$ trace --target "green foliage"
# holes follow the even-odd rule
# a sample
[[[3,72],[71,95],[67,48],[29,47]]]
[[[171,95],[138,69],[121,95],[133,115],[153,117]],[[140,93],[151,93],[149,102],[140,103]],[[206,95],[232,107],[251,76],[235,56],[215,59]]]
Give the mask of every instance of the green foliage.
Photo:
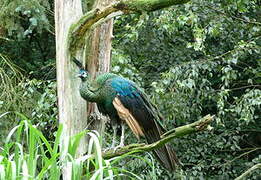
[[[28,117],[29,117],[34,124],[37,124],[38,128],[43,132],[48,139],[53,139],[54,135],[57,125],[57,115],[58,113],[56,101],[57,101],[56,90],[56,82],[50,81],[42,81],[34,79],[31,80],[25,79],[17,83],[16,85],[14,80],[9,83],[14,85],[12,91],[3,92],[1,97],[0,112],[1,114],[7,112],[13,111],[22,112]],[[20,118],[14,114],[9,114],[6,116],[2,117],[1,125],[0,128],[2,133],[0,134],[1,139],[5,137],[10,130],[10,128],[16,125]],[[8,92],[9,96],[4,95]]]
[[[7,57],[2,54],[0,54],[0,104],[0,112],[1,114],[11,109],[12,106],[18,107],[20,102],[21,104],[22,97],[18,95],[17,83],[18,84],[23,79],[23,75],[19,67],[15,66]],[[9,132],[9,128],[13,126],[14,121],[9,121],[9,119],[7,119],[3,121],[0,121],[0,132],[1,130],[0,139],[7,136],[7,132]],[[4,143],[0,140],[0,144]]]
[[[85,173],[86,168],[85,164],[89,156],[84,156],[78,160],[74,158],[77,145],[84,132],[75,136],[64,148],[64,153],[70,154],[67,159],[69,166],[73,167],[73,176],[84,173],[88,178],[97,177],[103,173],[104,177],[121,176],[125,175],[138,174],[143,179],[233,179],[261,161],[260,136],[261,129],[260,120],[261,48],[261,42],[260,1],[241,0],[225,1],[218,0],[204,1],[200,0],[147,14],[135,14],[119,17],[115,20],[112,59],[112,71],[134,80],[146,90],[165,118],[163,123],[165,127],[171,128],[192,122],[209,113],[216,115],[216,122],[212,124],[213,130],[209,133],[202,133],[177,140],[173,143],[179,157],[184,165],[182,169],[174,173],[167,172],[151,158],[150,153],[144,154],[143,158],[129,157],[124,160],[120,157],[109,161],[102,161],[97,155],[94,167],[97,173]],[[53,1],[42,0],[22,1],[0,0],[0,37],[0,54],[0,114],[12,111],[21,112],[31,119],[33,126],[19,115],[12,113],[1,115],[0,128],[1,133],[0,178],[16,175],[18,171],[36,176],[41,176],[46,179],[49,174],[54,177],[59,177],[61,164],[57,150],[61,129],[57,129],[56,82],[49,80],[55,78],[54,64],[55,48],[53,29]],[[260,179],[259,171],[255,171],[247,178],[252,179]],[[126,136],[128,143],[137,142],[129,131]],[[9,140],[4,145],[4,140],[10,130]],[[110,141],[110,135],[106,140],[106,146]],[[17,160],[18,154],[22,160]],[[18,133],[16,139],[14,132]],[[37,144],[36,149],[31,148]],[[89,161],[90,167],[93,161]]]
[[[122,64],[116,55],[114,61],[115,65],[120,66],[119,73],[126,72],[125,68],[133,72],[128,73],[131,78],[138,76],[142,78],[142,85],[151,94],[151,98],[159,108],[165,118],[163,124],[168,128],[190,123],[209,113],[216,115],[216,122],[211,126],[215,127],[211,133],[201,133],[191,137],[187,137],[177,140],[173,143],[179,157],[184,164],[183,169],[172,175],[157,168],[157,176],[166,179],[171,179],[175,178],[188,179],[192,178],[229,179],[235,178],[260,160],[261,145],[260,136],[261,129],[260,120],[261,93],[260,89],[261,75],[260,77],[261,38],[260,5],[260,1],[197,1],[140,16],[134,15],[117,18],[115,29],[116,37],[114,44],[115,50],[126,57],[127,65]],[[250,178],[259,179],[257,171]]]
[[[40,33],[45,29],[48,30],[49,26],[49,22],[47,17],[45,11],[48,11],[50,8],[49,2],[46,0],[32,0],[28,1],[28,0],[24,1],[16,0],[11,1],[9,0],[3,0],[5,1],[1,1],[0,6],[1,7],[0,12],[0,20],[1,18],[0,26],[5,28],[8,32],[8,35],[11,36],[14,34],[20,39],[32,35],[34,30]]]
[[[1,61],[0,62],[0,83],[1,81],[0,88],[0,99],[4,98],[5,97],[8,101],[15,102],[15,101],[12,95],[12,92],[15,91],[15,84],[22,80],[23,78],[23,76],[19,67],[13,64],[7,57],[2,54],[0,54]],[[4,103],[2,100],[0,104],[3,105]]]
[[[59,179],[63,176],[61,171],[62,167],[67,167],[67,172],[71,177],[72,180],[76,180],[82,177],[89,179],[103,179],[104,176],[107,179],[114,179],[115,176],[124,176],[130,179],[134,178],[141,179],[136,175],[127,171],[123,171],[113,165],[122,158],[117,158],[106,160],[102,159],[102,154],[99,135],[95,132],[86,131],[77,134],[72,137],[66,138],[63,137],[63,126],[60,125],[56,133],[56,135],[53,141],[48,141],[41,131],[37,130],[37,126],[31,124],[29,119],[28,119],[22,114],[16,113],[21,119],[20,123],[12,129],[6,139],[3,147],[1,147],[0,158],[0,178],[3,179],[50,179]],[[75,155],[80,141],[85,135],[91,136],[90,137],[88,149],[88,153],[79,157]],[[2,114],[0,118],[6,115]]]
[[[12,1],[8,0],[4,0],[0,2],[0,49],[0,53],[4,56],[11,60],[12,63],[18,65],[27,75],[30,74],[34,77],[42,79],[52,79],[55,77],[54,64],[55,49],[54,36],[54,29],[52,24],[54,24],[54,13],[51,11],[53,7],[53,1],[43,0],[27,0],[23,1],[17,0]]]
[[[112,63],[111,72],[112,72],[116,74],[120,74],[124,77],[129,77],[130,80],[134,81],[138,84],[141,85],[142,83],[142,79],[139,75],[139,71],[140,72],[138,69],[131,65],[131,59],[128,58],[122,51],[118,50],[113,50],[112,53]]]

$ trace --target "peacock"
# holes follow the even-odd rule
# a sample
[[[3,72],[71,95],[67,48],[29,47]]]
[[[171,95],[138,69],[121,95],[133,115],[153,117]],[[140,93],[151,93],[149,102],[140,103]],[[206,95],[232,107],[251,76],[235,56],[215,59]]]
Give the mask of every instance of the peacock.
[[[97,76],[94,80],[89,76],[87,71],[83,67],[81,63],[77,59],[72,59],[80,69],[77,76],[81,78],[80,93],[81,97],[87,101],[96,103],[99,111],[103,114],[109,116],[113,131],[112,147],[115,147],[117,127],[120,124],[122,128],[119,147],[124,145],[124,129],[126,123],[137,138],[144,137],[149,144],[159,140],[161,135],[166,132],[160,123],[163,119],[155,105],[151,103],[147,95],[133,82],[113,73],[105,73]],[[156,158],[167,170],[175,170],[177,165],[179,165],[179,161],[173,149],[169,145],[165,144],[165,145],[153,151]]]

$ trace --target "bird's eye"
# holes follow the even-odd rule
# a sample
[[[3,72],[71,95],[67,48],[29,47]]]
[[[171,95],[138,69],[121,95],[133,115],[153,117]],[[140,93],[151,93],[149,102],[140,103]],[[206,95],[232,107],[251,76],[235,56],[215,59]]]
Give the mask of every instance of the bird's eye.
[[[82,75],[83,77],[87,77],[87,73],[85,72],[83,72]]]

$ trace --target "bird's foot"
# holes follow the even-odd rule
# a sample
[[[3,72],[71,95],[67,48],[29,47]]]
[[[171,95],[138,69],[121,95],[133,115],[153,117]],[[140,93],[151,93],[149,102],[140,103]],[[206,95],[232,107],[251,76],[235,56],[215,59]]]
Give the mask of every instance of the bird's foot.
[[[91,113],[89,116],[89,121],[91,122],[96,121],[100,119],[99,115],[95,113]]]
[[[104,149],[103,148],[103,152],[108,152],[114,149],[115,148],[108,147]]]
[[[115,149],[116,140],[114,138],[111,146],[104,149],[104,152],[107,152]]]
[[[113,151],[114,153],[119,149],[125,146],[123,145],[125,144],[121,143],[119,145],[113,148]]]
[[[106,148],[103,150],[104,152],[113,151],[114,154],[118,149],[119,149],[125,146],[123,145],[125,144],[121,143],[117,146],[113,146]]]

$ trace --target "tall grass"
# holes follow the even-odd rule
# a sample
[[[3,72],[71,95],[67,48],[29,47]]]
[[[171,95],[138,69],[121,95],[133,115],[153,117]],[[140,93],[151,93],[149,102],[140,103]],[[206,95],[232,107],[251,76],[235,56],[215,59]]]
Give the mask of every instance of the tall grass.
[[[24,78],[21,72],[22,72],[22,69],[21,69],[11,61],[8,57],[3,54],[0,53],[0,83],[1,81],[0,88],[0,99],[3,97],[11,101],[14,99],[12,92],[15,91],[16,85],[19,82]]]
[[[140,179],[138,176],[121,168],[113,166],[123,157],[119,157],[107,160],[102,159],[102,150],[100,144],[100,138],[97,132],[86,130],[66,139],[62,138],[63,130],[63,126],[60,124],[53,142],[48,142],[47,138],[33,125],[30,122],[23,114],[16,113],[21,119],[20,123],[12,129],[6,138],[3,147],[0,147],[0,180],[39,180],[44,179],[57,180],[61,178],[63,173],[62,169],[66,169],[66,173],[72,180],[87,179],[93,180],[100,179],[98,180],[107,179],[111,180],[116,178],[124,176],[130,179]],[[77,158],[76,154],[80,141],[86,135],[91,137],[88,143],[88,153]],[[0,118],[4,116],[9,113],[1,114]]]

